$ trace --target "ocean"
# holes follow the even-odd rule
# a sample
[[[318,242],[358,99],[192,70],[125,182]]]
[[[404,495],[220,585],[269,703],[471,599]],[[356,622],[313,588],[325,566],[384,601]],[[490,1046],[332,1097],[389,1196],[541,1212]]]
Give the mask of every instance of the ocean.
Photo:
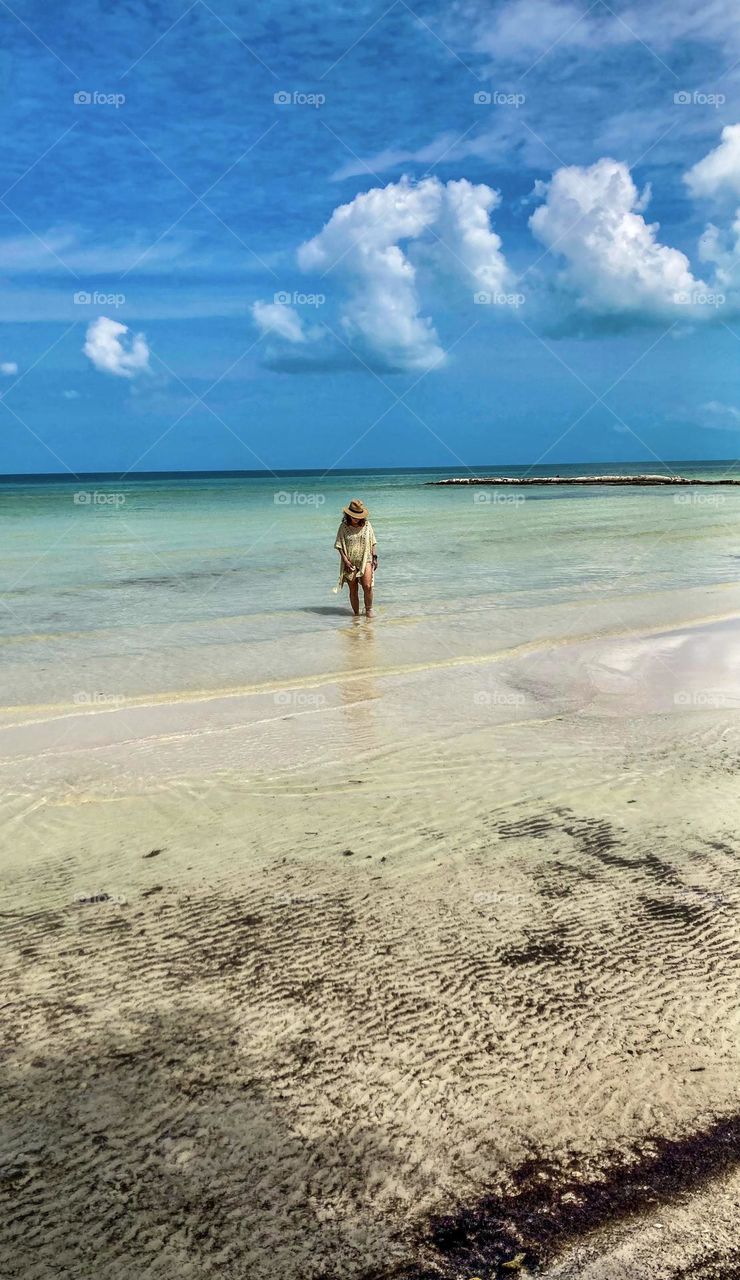
[[[4,647],[2,702],[59,701],[88,693],[131,695],[166,687],[174,690],[313,673],[330,653],[339,618],[348,608],[347,594],[334,596],[338,558],[332,546],[344,503],[360,495],[370,508],[381,557],[376,583],[377,627],[423,617],[424,635],[415,634],[414,647],[425,653],[435,627],[461,652],[476,633],[494,631],[499,614],[542,609],[588,598],[594,604],[642,593],[652,594],[735,580],[740,559],[736,533],[740,511],[740,489],[447,489],[430,487],[429,481],[455,472],[439,470],[314,475],[271,475],[13,480],[1,481],[0,640]],[[688,476],[721,477],[733,464],[675,463],[673,469]],[[584,474],[615,469],[592,464],[536,468],[539,474]],[[238,672],[220,663],[230,639],[242,649]],[[527,468],[477,468],[483,474],[524,474]],[[647,468],[638,464],[618,468],[627,476]],[[95,689],[86,686],[86,671],[95,672]]]

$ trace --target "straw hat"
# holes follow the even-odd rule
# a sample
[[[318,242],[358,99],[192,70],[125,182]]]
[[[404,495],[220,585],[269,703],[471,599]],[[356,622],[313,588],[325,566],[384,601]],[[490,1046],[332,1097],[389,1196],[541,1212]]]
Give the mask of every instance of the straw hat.
[[[343,508],[343,514],[348,517],[358,520],[365,520],[369,519],[369,512],[361,499],[353,499],[347,507]]]

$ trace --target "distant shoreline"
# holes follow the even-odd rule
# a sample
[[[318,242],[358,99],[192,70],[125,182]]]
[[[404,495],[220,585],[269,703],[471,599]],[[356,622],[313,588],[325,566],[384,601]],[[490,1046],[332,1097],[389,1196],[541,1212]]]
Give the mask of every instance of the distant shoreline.
[[[100,482],[134,485],[144,482],[162,483],[219,480],[227,481],[256,480],[266,482],[291,478],[331,479],[418,476],[426,473],[430,479],[449,483],[449,465],[407,465],[402,466],[370,467],[264,467],[256,469],[241,469],[137,470],[87,470],[48,472],[10,472],[0,474],[0,487],[39,485],[77,485],[81,483]],[[546,482],[558,477],[564,483],[568,475],[560,475],[559,468],[564,472],[573,472],[576,478],[591,482],[591,477],[580,468],[603,467],[603,471],[594,474],[596,479],[614,474],[618,482],[630,481],[642,475],[639,461],[614,462],[609,460],[587,462],[543,464]],[[671,479],[671,471],[730,471],[737,459],[682,459],[667,459],[663,465],[667,469],[660,478]],[[504,471],[506,467],[522,474],[522,479],[528,479],[532,464],[526,461],[504,464],[472,460],[459,463],[469,472],[481,477],[488,477],[491,469]],[[490,482],[500,482],[498,477],[490,476]]]
[[[610,485],[649,486],[740,485],[740,479],[691,479],[680,476],[665,476],[657,474],[643,474],[635,476],[613,475],[581,476],[569,477],[565,476],[499,477],[471,477],[442,479],[426,482],[430,486],[510,485],[515,486],[544,485]]]

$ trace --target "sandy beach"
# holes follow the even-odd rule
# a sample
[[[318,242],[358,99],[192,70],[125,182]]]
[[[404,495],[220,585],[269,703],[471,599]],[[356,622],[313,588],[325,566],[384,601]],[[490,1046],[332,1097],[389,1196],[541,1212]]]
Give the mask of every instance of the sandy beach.
[[[740,602],[737,589],[717,587],[662,603],[675,625],[629,630],[630,603],[590,638],[502,645],[501,651],[403,661],[289,681],[277,703],[275,688],[135,700],[132,705],[9,709],[0,736],[7,779],[3,959],[6,972],[2,1272],[9,1276],[273,1277],[424,1280],[535,1274],[583,1280],[722,1278],[740,1274],[737,1249],[738,908],[737,797]],[[394,741],[390,728],[411,702],[465,708],[458,728],[426,721]],[[46,794],[21,783],[33,758]],[[372,627],[383,652],[383,616]]]
[[[257,4],[236,0],[85,0],[75,6],[1,0],[5,117],[0,248],[0,1280],[740,1280],[740,5],[679,0],[368,0]]]

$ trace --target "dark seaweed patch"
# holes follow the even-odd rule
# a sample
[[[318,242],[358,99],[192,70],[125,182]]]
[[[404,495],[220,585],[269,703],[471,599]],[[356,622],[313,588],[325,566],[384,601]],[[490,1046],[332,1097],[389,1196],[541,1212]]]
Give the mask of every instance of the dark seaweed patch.
[[[511,947],[500,952],[498,958],[500,963],[508,967],[518,967],[523,965],[547,963],[554,964],[562,964],[572,958],[572,953],[563,941],[560,933],[530,936],[523,947]]]
[[[632,866],[631,861],[612,852],[619,846],[618,837],[610,823],[599,819],[577,819],[563,825],[563,831],[572,838],[583,852],[599,858],[608,865]]]
[[[669,925],[679,924],[687,928],[693,927],[706,923],[706,912],[704,907],[698,904],[683,902],[672,899],[658,899],[644,896],[641,900],[645,914],[651,919],[660,924]]]
[[[536,1157],[523,1163],[514,1173],[510,1192],[486,1196],[475,1204],[462,1207],[455,1213],[430,1219],[424,1238],[419,1241],[420,1263],[393,1273],[401,1280],[464,1280],[484,1274],[492,1280],[502,1280],[512,1272],[503,1265],[524,1251],[530,1273],[552,1263],[556,1256],[588,1233],[702,1187],[705,1183],[735,1167],[740,1159],[740,1115],[735,1115],[681,1139],[652,1138],[641,1148],[625,1155],[606,1153],[600,1168],[578,1173],[579,1159],[574,1153],[567,1162]],[[710,1255],[696,1268],[680,1274],[709,1280],[729,1280],[737,1275],[738,1252],[734,1250],[728,1261],[735,1269],[727,1270],[718,1255]],[[714,1270],[715,1261],[722,1269]]]
[[[513,822],[500,824],[497,829],[502,838],[511,839],[524,837],[537,838],[543,838],[553,830],[553,821],[547,816],[541,815],[525,818]]]

